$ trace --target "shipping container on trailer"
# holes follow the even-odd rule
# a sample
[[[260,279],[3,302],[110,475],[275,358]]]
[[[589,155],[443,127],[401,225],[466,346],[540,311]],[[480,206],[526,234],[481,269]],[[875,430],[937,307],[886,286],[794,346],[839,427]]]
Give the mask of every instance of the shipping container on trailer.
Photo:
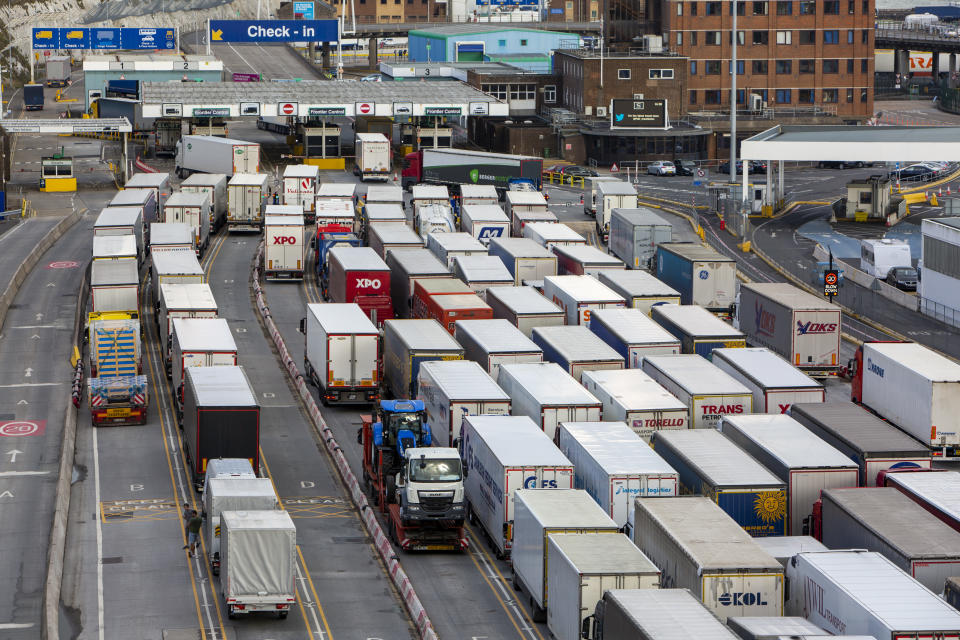
[[[396,249],[389,252],[385,260],[391,271],[391,287],[390,291],[395,318],[410,318],[412,314],[412,300],[415,282],[422,279],[449,278],[453,277],[444,264],[437,259],[430,251],[424,248],[418,249]]]
[[[283,205],[297,205],[302,207],[304,215],[308,224],[313,222],[315,210],[315,201],[317,186],[319,182],[319,170],[317,166],[313,165],[298,164],[285,166],[283,174]]]
[[[314,209],[314,219],[317,235],[324,233],[353,233],[356,228],[356,210],[351,200],[337,200],[318,197]]]
[[[523,214],[532,214],[537,217],[548,213],[548,205],[543,193],[534,190],[528,191],[518,191],[510,190],[505,193],[504,200],[505,213],[510,220],[513,236],[523,236],[523,227],[530,219],[524,219]]]
[[[549,276],[544,279],[543,295],[565,310],[566,324],[571,325],[579,324],[589,326],[592,311],[596,309],[613,308],[625,308],[625,302],[623,298],[591,276],[585,275],[569,275],[565,276]]]
[[[217,173],[233,176],[242,173],[258,173],[260,169],[261,150],[259,144],[240,140],[209,135],[183,135],[176,145],[174,165],[176,173],[182,180],[194,172]]]
[[[632,535],[634,502],[637,497],[677,496],[679,492],[677,472],[629,427],[623,422],[565,422],[560,424],[557,433],[557,444],[563,454],[574,464],[575,472],[574,488],[585,490],[624,531],[628,535]]]
[[[481,184],[465,184],[457,185],[456,189],[459,193],[460,199],[460,207],[468,205],[480,205],[489,204],[496,205],[499,201],[499,196],[495,186],[491,184],[479,185]]]
[[[188,250],[165,249],[157,251],[151,251],[151,282],[154,304],[158,306],[160,299],[160,291],[163,284],[183,284],[187,283],[202,284],[206,282],[205,272],[198,261],[194,251]]]
[[[728,313],[735,301],[737,282],[737,270],[736,261],[721,254],[712,248],[693,243],[664,243],[657,246],[655,259],[656,265],[655,276],[666,284],[680,291],[682,304],[697,304],[713,312]]]
[[[868,488],[837,488],[823,491],[820,500],[819,525],[818,529],[823,543],[831,549],[864,549],[880,553],[937,595],[942,592],[947,578],[960,574],[960,533],[938,519],[895,488],[889,487]]]
[[[699,305],[682,305],[664,304],[651,308],[651,318],[681,341],[682,352],[686,354],[698,354],[710,360],[713,349],[718,348],[742,348],[746,346],[745,335]]]
[[[468,233],[484,245],[488,244],[493,239],[505,238],[510,236],[510,220],[502,208],[495,204],[477,205],[463,205],[460,215],[460,231]]]
[[[536,237],[527,234],[527,227],[532,224],[539,225],[559,224],[559,218],[552,212],[545,209],[537,209],[525,211],[515,211],[511,219],[511,233],[513,237],[529,237],[536,240]],[[540,233],[545,233],[542,226]]]
[[[248,478],[224,477],[222,478],[210,478],[205,484],[203,495],[203,530],[207,555],[214,575],[219,575],[220,570],[221,514],[226,511],[274,510],[281,508],[271,478]]]
[[[145,249],[144,238],[144,224],[142,207],[110,207],[102,209],[94,224],[93,231],[93,236],[135,235],[138,251],[142,253]]]
[[[608,176],[583,177],[584,202],[584,214],[591,217],[596,217],[597,194],[598,188],[601,182],[622,182],[622,180],[614,175]]]
[[[492,319],[492,310],[479,296],[473,293],[466,294],[448,294],[429,297],[423,309],[423,318],[432,318],[438,321],[452,336],[455,332],[455,326],[462,320],[485,320]]]
[[[679,292],[659,280],[653,275],[645,271],[633,270],[606,270],[598,273],[598,280],[623,297],[628,308],[639,309],[649,316],[652,307],[662,304],[680,304],[681,296]]]
[[[426,240],[427,247],[439,260],[447,265],[448,269],[452,269],[454,258],[461,256],[480,256],[487,255],[487,248],[478,240],[470,234],[462,232],[447,233],[442,232],[428,234]]]
[[[437,360],[463,360],[463,348],[456,342],[448,331],[434,319],[396,319],[383,322],[383,376],[384,390],[389,392],[397,399],[415,398],[418,374],[420,366],[423,362]]]
[[[604,594],[593,615],[583,637],[589,640],[721,640],[737,640],[736,636],[688,590],[672,588],[659,589],[609,590]]]
[[[171,386],[178,409],[182,409],[182,388],[184,377],[184,370],[189,367],[200,366],[237,366],[237,347],[231,330],[226,319],[218,318],[199,318],[177,317],[172,319],[171,346]]]
[[[549,250],[556,246],[586,246],[587,242],[584,237],[565,224],[549,221],[529,221],[524,224],[521,233],[515,233],[516,236],[529,239]]]
[[[323,403],[340,403],[349,404],[374,402],[379,398],[380,368],[380,334],[363,309],[356,303],[327,303],[323,304],[308,304],[304,329],[305,334],[304,365],[307,379],[317,386]]]
[[[721,432],[786,484],[786,535],[804,535],[813,533],[814,504],[824,489],[857,487],[860,469],[849,458],[790,417],[778,414],[756,414],[751,415],[725,416],[721,422]]]
[[[280,216],[272,215],[264,217],[264,236],[263,271],[265,279],[303,279],[305,271],[306,251],[306,234],[303,216]]]
[[[689,424],[689,409],[685,404],[672,395],[651,377],[639,369],[584,371],[580,381],[586,389],[602,402],[603,417],[609,421],[623,421],[643,440],[648,444],[654,431],[665,429],[687,429]]]
[[[635,502],[633,542],[662,570],[661,583],[664,587],[687,589],[714,615],[722,622],[733,616],[781,616],[784,612],[784,570],[780,563],[766,552],[726,513],[710,497],[696,496],[638,498]]]
[[[455,323],[454,337],[464,347],[466,359],[471,360],[479,364],[494,380],[498,380],[500,368],[503,364],[522,363],[539,363],[543,361],[543,352],[541,348],[507,320],[501,319],[459,320]]]
[[[491,307],[495,318],[506,319],[529,338],[535,326],[553,326],[565,324],[565,312],[558,306],[549,300],[535,289],[528,286],[515,286],[511,287],[490,287],[485,292],[485,299]]]
[[[765,348],[719,348],[713,350],[711,359],[714,364],[750,389],[753,395],[753,405],[755,413],[786,414],[793,403],[816,403],[825,401],[825,390],[823,385],[795,367],[772,351]]]
[[[367,229],[367,245],[377,253],[381,258],[386,259],[387,252],[398,249],[416,249],[424,247],[424,241],[422,237],[406,224],[382,223],[377,222],[370,225]]]
[[[514,587],[528,595],[534,621],[545,621],[551,604],[547,581],[549,567],[553,561],[548,541],[551,534],[579,534],[594,533],[613,537],[621,535],[618,526],[584,490],[566,489],[544,490],[526,486],[514,494],[514,513],[512,558]],[[568,602],[560,606],[569,606]]]
[[[513,528],[515,517],[515,493],[526,488],[556,490],[573,488],[574,466],[529,418],[524,416],[468,415],[462,421],[459,449],[464,465],[464,490],[467,497],[471,522],[479,522],[489,538],[496,554],[502,557],[510,554],[513,543]]]
[[[521,285],[526,282],[542,281],[545,277],[557,275],[557,256],[541,245],[528,238],[513,238],[505,237],[491,240],[489,247],[489,255],[498,257],[513,276],[515,285]]]
[[[611,589],[659,589],[660,571],[626,536],[603,534],[568,534],[558,533],[547,536],[549,563],[546,568],[547,578],[546,591],[549,595],[550,606],[547,611],[547,625],[555,640],[580,640],[583,621],[592,614],[605,592]]]
[[[681,354],[672,356],[647,356],[642,363],[641,369],[687,406],[690,413],[690,429],[718,428],[723,415],[735,415],[752,413],[752,394],[748,388],[699,355]]]
[[[227,222],[230,231],[237,230],[249,230],[258,231],[262,228],[264,202],[268,195],[267,175],[261,174],[238,173],[231,177],[227,186]]]
[[[727,619],[727,626],[743,640],[778,640],[782,636],[823,636],[831,634],[806,619],[802,617],[732,617]]]
[[[750,344],[767,347],[785,358],[801,370],[827,374],[835,372],[839,364],[840,343],[842,324],[840,308],[823,299],[787,283],[741,283],[737,311],[738,325]]]
[[[195,251],[195,235],[189,225],[181,223],[167,223],[155,222],[150,225],[150,242],[149,247],[151,252],[169,249],[175,250],[179,249]]]
[[[357,183],[349,182],[322,182],[317,189],[315,199],[316,201],[327,200],[336,200],[353,202],[356,195]]]
[[[304,217],[304,209],[299,205],[290,205],[266,204],[264,207],[264,216],[293,216]]]
[[[357,303],[378,327],[384,320],[393,318],[393,307],[390,295],[392,277],[390,267],[371,249],[366,247],[336,246],[328,251],[329,275],[325,284],[325,295],[329,301],[336,303]]]
[[[487,255],[455,257],[451,273],[456,277],[464,281],[475,292],[482,295],[487,288],[495,286],[508,286],[514,284],[514,279],[498,257]]]
[[[227,210],[227,187],[228,175],[220,173],[213,174],[195,173],[181,183],[180,190],[185,193],[205,193],[210,197],[211,203],[209,228],[212,232],[217,230],[226,222]]]
[[[575,245],[555,245],[550,249],[557,257],[557,275],[591,275],[596,277],[600,272],[608,270],[625,270],[625,265],[619,258],[591,245],[573,244]]]
[[[90,298],[91,304],[89,308],[90,313],[117,312],[127,313],[132,318],[139,318],[139,289],[140,281],[138,263],[135,258],[109,260],[94,260],[91,265]]]
[[[638,208],[613,208],[610,220],[608,246],[612,254],[623,260],[629,269],[648,269],[651,264],[658,244],[672,242],[672,224],[650,209],[645,207]]]
[[[940,354],[917,343],[903,342],[865,342],[857,349],[855,373],[851,386],[851,399],[862,404],[875,413],[933,449],[935,455],[956,456],[960,451],[960,427],[957,418],[960,414],[960,365]]]
[[[772,556],[776,558],[785,569],[792,557],[798,553],[807,552],[825,551],[829,549],[815,538],[811,536],[769,536],[754,539],[757,545]]]
[[[597,184],[594,197],[596,201],[593,208],[596,220],[596,229],[604,244],[607,243],[610,230],[612,212],[616,209],[634,209],[638,206],[637,193],[636,187],[628,182],[622,181],[605,181]]]
[[[934,473],[888,473],[885,478],[886,486],[896,488],[955,530],[960,532],[960,473],[953,471],[943,471]]]
[[[154,192],[157,211],[161,210],[166,200],[173,191],[171,187],[170,178],[170,173],[135,173],[127,180],[124,186],[124,190],[136,189],[143,188],[152,190]]]
[[[538,327],[532,330],[531,340],[543,349],[544,359],[559,365],[579,382],[584,371],[624,369],[624,357],[584,326],[574,325],[570,326]]]
[[[378,204],[399,204],[402,208],[404,201],[403,190],[400,186],[394,185],[371,185],[367,187],[366,193],[363,197],[365,205]]]
[[[209,244],[211,225],[210,226],[211,206],[209,194],[201,193],[189,193],[180,191],[173,193],[167,200],[163,209],[163,222],[182,223],[189,224],[195,235],[195,240],[197,255],[201,258]]]
[[[858,464],[860,468],[859,486],[876,486],[878,473],[887,469],[914,469],[931,467],[931,458],[929,448],[856,404],[845,403],[795,403],[790,407],[789,415]]]
[[[570,375],[555,363],[518,363],[501,365],[497,383],[512,397],[512,415],[530,417],[553,441],[558,423],[569,421],[574,422],[600,421],[602,415],[602,404]]]
[[[142,219],[145,226],[158,221],[157,189],[141,188],[133,188],[127,187],[117,192],[113,197],[108,205],[108,208],[117,207],[137,207],[141,208],[142,214]]]
[[[414,282],[414,290],[412,310],[412,318],[429,318],[427,306],[433,296],[468,294],[474,293],[469,287],[459,279],[451,278],[436,278],[432,279],[419,279]]]
[[[362,207],[361,230],[361,235],[365,237],[369,235],[369,229],[373,224],[405,226],[409,227],[410,223],[408,221],[402,204],[394,203],[367,203]]]
[[[424,362],[419,368],[416,398],[423,401],[432,436],[432,445],[443,447],[458,447],[463,420],[469,415],[487,415],[510,416],[511,399],[477,363],[466,360]]]
[[[171,372],[171,344],[174,318],[218,318],[218,305],[213,295],[210,285],[205,283],[186,282],[184,283],[161,283],[156,315],[161,352],[167,369],[168,377]]]
[[[132,259],[139,261],[140,255],[138,250],[135,236],[130,234],[126,235],[106,236],[93,236],[92,257],[93,261],[100,260]]]
[[[787,567],[786,576],[791,587],[786,609],[788,615],[803,616],[832,633],[869,635],[879,640],[956,640],[960,635],[960,613],[880,554],[861,550],[847,550],[798,554]]]
[[[787,535],[787,483],[774,475],[722,433],[712,429],[658,431],[652,438],[652,447],[678,472],[682,493],[709,496],[748,533],[754,537]]]
[[[678,338],[671,334],[641,311],[633,308],[595,309],[591,314],[590,330],[625,359],[625,367],[636,369],[640,367],[645,356],[652,355],[673,355],[681,353],[681,344]]]
[[[382,133],[355,133],[356,155],[356,165],[354,171],[362,181],[372,180],[389,181],[391,166],[391,154],[390,141]]]
[[[217,458],[247,458],[255,470],[259,469],[259,449],[260,409],[256,395],[242,367],[223,366],[219,367],[190,367],[186,369],[184,384],[183,416],[182,420],[184,452],[192,481],[197,489],[202,487],[208,461]]]

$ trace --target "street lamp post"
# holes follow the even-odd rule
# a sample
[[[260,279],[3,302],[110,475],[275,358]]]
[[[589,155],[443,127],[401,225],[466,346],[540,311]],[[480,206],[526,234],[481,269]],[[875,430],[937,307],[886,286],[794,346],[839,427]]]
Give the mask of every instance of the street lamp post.
[[[737,26],[738,0],[732,0],[732,28],[731,51],[731,67],[730,71],[731,79],[730,114],[730,161],[729,174],[731,183],[735,183],[737,179],[736,159],[737,155],[736,142],[736,128],[737,90],[737,53],[738,37]]]

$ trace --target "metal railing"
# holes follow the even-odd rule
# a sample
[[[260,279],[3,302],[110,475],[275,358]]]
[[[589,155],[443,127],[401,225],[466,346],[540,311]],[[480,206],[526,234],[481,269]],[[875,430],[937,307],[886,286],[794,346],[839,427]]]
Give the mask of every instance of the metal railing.
[[[824,105],[813,105],[809,107],[769,107],[757,110],[747,109],[737,109],[737,116],[747,119],[768,119],[773,120],[818,117],[837,117],[837,105],[828,104]],[[686,116],[691,122],[696,123],[700,121],[729,120],[731,110],[727,108],[714,111],[705,111],[689,112]]]
[[[938,303],[928,299],[921,298],[919,308],[920,312],[925,315],[940,321],[954,327],[960,327],[960,310]]]
[[[934,43],[952,44],[960,50],[960,43],[958,39],[956,26],[940,24],[923,25],[917,24],[915,25],[889,21],[877,21],[875,25],[875,41],[890,40],[897,40],[915,42],[920,41]]]

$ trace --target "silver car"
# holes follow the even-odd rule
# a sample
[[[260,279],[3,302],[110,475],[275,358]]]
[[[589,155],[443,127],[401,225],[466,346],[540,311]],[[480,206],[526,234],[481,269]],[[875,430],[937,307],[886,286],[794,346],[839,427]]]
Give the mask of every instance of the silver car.
[[[647,172],[650,175],[664,176],[671,175],[676,175],[676,168],[672,161],[655,161],[648,165]]]

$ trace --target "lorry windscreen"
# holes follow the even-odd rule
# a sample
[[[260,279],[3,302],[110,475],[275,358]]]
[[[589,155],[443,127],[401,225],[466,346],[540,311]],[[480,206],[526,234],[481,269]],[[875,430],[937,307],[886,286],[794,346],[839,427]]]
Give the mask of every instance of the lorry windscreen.
[[[415,459],[410,462],[409,476],[412,482],[456,482],[462,479],[461,464],[459,459]]]

